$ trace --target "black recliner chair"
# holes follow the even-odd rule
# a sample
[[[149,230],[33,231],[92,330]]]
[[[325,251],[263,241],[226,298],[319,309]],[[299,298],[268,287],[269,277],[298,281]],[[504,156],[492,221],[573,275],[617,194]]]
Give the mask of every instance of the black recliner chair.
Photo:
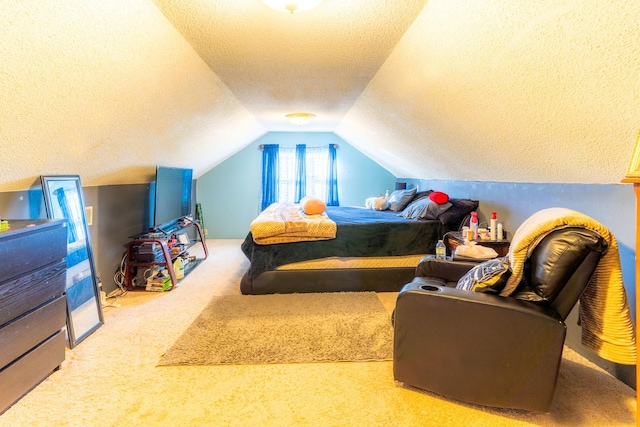
[[[474,292],[455,288],[459,279],[478,263],[443,260],[427,257],[418,265],[415,279],[404,287],[398,295],[394,315],[394,379],[403,384],[473,404],[545,412],[549,410],[555,389],[566,332],[565,319],[582,294],[607,247],[606,241],[597,233],[583,228],[570,227],[550,232],[535,248],[525,263],[523,278],[512,297],[502,297],[496,294]]]

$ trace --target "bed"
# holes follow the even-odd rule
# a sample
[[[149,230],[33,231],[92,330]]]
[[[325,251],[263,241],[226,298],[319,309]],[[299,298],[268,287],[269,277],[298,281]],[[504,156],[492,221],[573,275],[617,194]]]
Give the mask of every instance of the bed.
[[[337,229],[335,237],[324,240],[269,244],[257,244],[250,231],[241,245],[242,250],[251,263],[240,282],[242,294],[253,294],[356,291],[396,291],[413,279],[416,265],[426,254],[433,253],[435,245],[448,231],[457,230],[468,218],[468,214],[478,208],[478,201],[466,199],[451,199],[452,205],[447,214],[435,219],[410,219],[403,217],[399,211],[365,209],[361,207],[326,207],[326,215],[335,222]]]

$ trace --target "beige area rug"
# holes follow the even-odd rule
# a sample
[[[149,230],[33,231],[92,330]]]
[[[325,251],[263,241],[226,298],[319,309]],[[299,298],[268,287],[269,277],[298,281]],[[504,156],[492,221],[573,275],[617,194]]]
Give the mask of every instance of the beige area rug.
[[[162,356],[159,365],[210,365],[299,363],[392,360],[393,331],[388,313],[374,292],[341,292],[259,295],[239,295],[215,297],[170,349]]]

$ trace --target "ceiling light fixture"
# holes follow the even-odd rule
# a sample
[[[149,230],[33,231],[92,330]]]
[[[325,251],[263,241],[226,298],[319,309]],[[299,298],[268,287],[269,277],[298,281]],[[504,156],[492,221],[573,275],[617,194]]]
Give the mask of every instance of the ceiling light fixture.
[[[302,12],[317,7],[323,0],[262,0],[266,5],[274,9],[279,11],[292,13]]]
[[[316,117],[316,114],[302,112],[290,113],[284,116],[293,124],[297,126],[303,126],[311,122],[312,119]]]

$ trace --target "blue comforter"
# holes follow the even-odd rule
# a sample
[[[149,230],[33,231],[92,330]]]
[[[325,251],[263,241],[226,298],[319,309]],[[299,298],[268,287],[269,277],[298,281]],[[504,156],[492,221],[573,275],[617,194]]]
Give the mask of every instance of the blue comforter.
[[[337,225],[336,238],[330,240],[263,245],[256,245],[250,232],[240,247],[251,263],[248,275],[253,278],[265,271],[272,270],[284,264],[328,257],[371,257],[421,254],[433,252],[435,245],[447,230],[440,220],[409,220],[399,216],[397,212],[383,211],[353,207],[327,207],[326,213]]]

